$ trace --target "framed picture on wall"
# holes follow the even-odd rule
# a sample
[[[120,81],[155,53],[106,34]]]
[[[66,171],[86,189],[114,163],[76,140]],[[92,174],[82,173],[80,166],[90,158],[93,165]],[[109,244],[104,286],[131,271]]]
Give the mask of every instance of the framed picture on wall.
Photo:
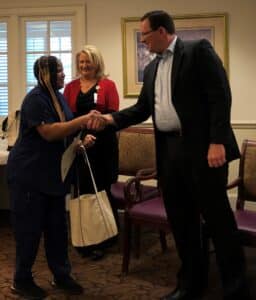
[[[139,94],[142,85],[143,77],[143,72],[146,65],[154,58],[154,54],[150,53],[145,45],[140,42],[140,33],[139,28],[140,18],[134,17],[129,18],[123,18],[121,23],[122,27],[122,38],[123,60],[123,75],[124,97],[136,98]],[[210,41],[221,59],[227,71],[228,71],[228,52],[227,29],[227,14],[221,14],[186,15],[180,16],[173,16],[176,29],[176,34],[182,39],[187,40],[191,40],[204,38]]]

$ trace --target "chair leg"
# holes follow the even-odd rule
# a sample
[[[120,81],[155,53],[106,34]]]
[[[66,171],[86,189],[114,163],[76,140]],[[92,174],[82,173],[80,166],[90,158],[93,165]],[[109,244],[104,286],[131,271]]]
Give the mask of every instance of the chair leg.
[[[130,258],[131,238],[131,222],[127,213],[125,211],[124,218],[124,224],[123,243],[123,252],[122,271],[122,275],[127,275],[128,273],[129,264]]]
[[[165,252],[167,249],[166,233],[166,232],[162,230],[159,231],[160,236],[160,240],[162,251],[163,252]]]
[[[140,256],[140,243],[141,229],[139,225],[135,225],[134,230],[134,237],[135,253],[135,257],[138,259]]]

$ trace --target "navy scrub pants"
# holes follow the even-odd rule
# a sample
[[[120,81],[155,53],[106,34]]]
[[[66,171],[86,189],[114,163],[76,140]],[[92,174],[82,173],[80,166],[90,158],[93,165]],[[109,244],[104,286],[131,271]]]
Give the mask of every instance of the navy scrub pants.
[[[16,244],[16,269],[14,277],[14,282],[24,282],[32,280],[32,268],[35,261],[42,235],[44,238],[44,246],[48,265],[55,278],[60,278],[70,275],[71,269],[68,257],[68,237],[64,196],[53,196],[31,191],[25,191],[18,185],[10,185],[11,214]]]

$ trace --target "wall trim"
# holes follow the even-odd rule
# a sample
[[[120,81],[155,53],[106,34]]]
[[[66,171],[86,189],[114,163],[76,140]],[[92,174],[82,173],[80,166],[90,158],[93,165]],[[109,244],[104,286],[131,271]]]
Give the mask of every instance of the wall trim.
[[[232,128],[235,129],[249,129],[253,130],[256,129],[256,122],[244,122],[237,121],[230,123],[232,124]]]
[[[235,121],[231,123],[233,129],[247,129],[256,130],[256,121],[251,122],[241,121]],[[152,127],[152,121],[148,120],[144,122],[133,126],[142,126],[142,125],[146,127]]]
[[[231,192],[232,193],[228,193],[229,200],[231,205],[232,209],[235,210],[235,206],[237,197],[237,193]],[[246,209],[256,211],[256,202],[248,201],[246,204]]]

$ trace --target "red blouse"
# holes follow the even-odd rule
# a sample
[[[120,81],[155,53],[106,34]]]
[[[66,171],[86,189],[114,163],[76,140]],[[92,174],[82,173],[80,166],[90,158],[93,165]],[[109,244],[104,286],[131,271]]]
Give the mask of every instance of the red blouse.
[[[101,111],[99,112],[103,113],[107,111],[118,111],[119,107],[119,98],[117,90],[115,83],[111,80],[106,78],[99,80],[98,84],[99,88],[98,87],[97,97],[96,110]],[[73,80],[66,85],[64,91],[64,95],[68,104],[70,108],[73,113],[77,111],[76,106],[77,97],[80,91],[80,78]]]

